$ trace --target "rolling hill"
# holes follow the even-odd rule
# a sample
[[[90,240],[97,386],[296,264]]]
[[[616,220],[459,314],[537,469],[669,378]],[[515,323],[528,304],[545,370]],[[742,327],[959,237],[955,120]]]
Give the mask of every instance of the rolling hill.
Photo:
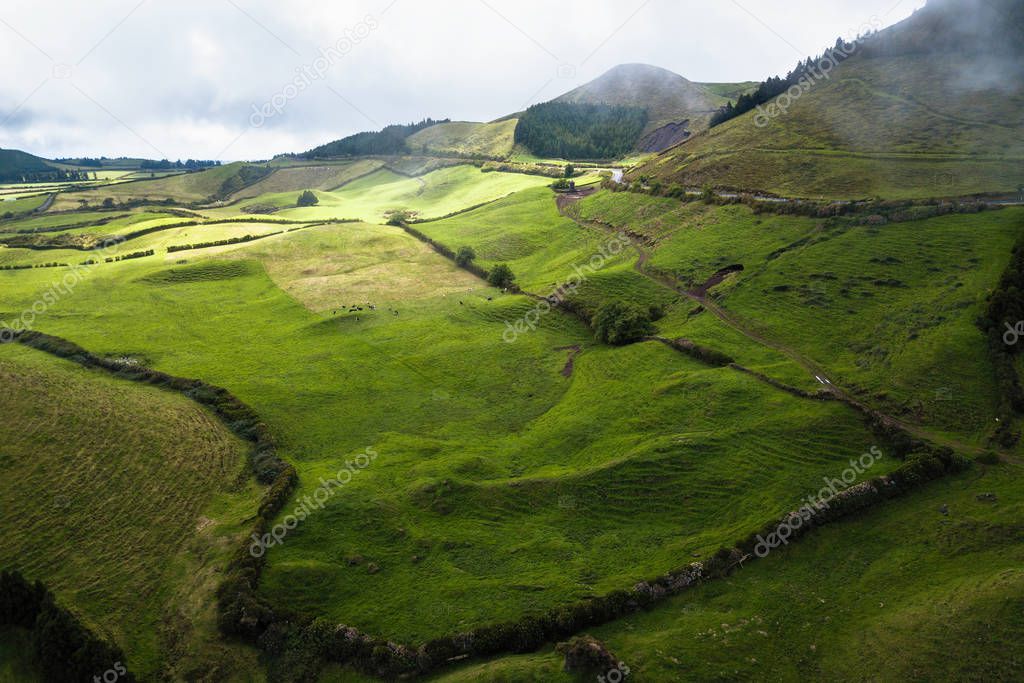
[[[705,129],[712,114],[727,100],[716,92],[725,84],[716,84],[712,87],[692,82],[669,70],[647,64],[623,64],[612,68],[600,77],[562,95],[553,101],[586,104],[607,104],[644,107],[648,114],[648,122],[637,145],[639,151],[659,151],[687,137],[687,130],[691,133]],[[726,87],[725,91],[742,90],[743,84],[738,84],[734,87]]]
[[[802,197],[849,198],[871,197],[906,198],[1014,191],[1024,180],[1024,91],[1019,42],[1011,37],[1021,24],[1022,5],[1004,0],[993,3],[934,1],[907,20],[867,39],[827,77],[809,80],[763,106],[667,150],[637,170],[635,174],[689,186],[708,185]]]
[[[0,182],[20,182],[28,174],[53,172],[57,169],[44,159],[18,150],[10,150],[0,149]]]

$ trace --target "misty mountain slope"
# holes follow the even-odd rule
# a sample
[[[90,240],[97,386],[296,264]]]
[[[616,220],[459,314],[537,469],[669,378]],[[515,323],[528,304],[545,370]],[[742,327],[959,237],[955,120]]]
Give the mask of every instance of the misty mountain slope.
[[[1024,180],[1024,80],[1021,76],[1019,47],[1009,39],[986,33],[986,28],[1008,19],[1012,32],[1014,12],[979,11],[973,22],[958,22],[974,1],[948,0],[930,5],[902,23],[862,43],[852,57],[838,66],[829,77],[810,82],[797,97],[783,96],[667,151],[637,172],[688,185],[706,184],[798,196],[855,197],[869,196],[908,197],[1014,191]]]
[[[661,151],[687,138],[692,134],[707,128],[711,115],[728,100],[722,93],[743,92],[750,84],[700,84],[692,82],[673,72],[659,67],[643,64],[622,64],[611,69],[599,77],[556,98],[553,102],[581,104],[602,104],[643,108],[647,113],[647,121],[635,146],[638,151]]]
[[[649,133],[669,123],[678,123],[689,118],[692,127],[702,128],[712,113],[724,103],[724,99],[703,86],[665,69],[645,64],[624,64],[615,67],[596,79],[558,97],[554,101],[577,103],[600,103],[643,107],[647,109],[649,118],[645,133]]]

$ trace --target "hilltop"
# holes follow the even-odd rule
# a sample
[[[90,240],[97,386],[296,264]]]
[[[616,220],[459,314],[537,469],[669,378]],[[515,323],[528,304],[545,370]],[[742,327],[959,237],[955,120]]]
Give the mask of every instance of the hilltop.
[[[645,141],[650,144],[656,141],[659,133],[664,138],[669,131],[684,128],[693,131],[704,130],[711,115],[726,100],[706,86],[692,82],[676,73],[653,65],[633,63],[618,65],[597,78],[556,98],[555,102],[641,106],[647,110],[648,122],[644,131]],[[646,145],[641,141],[640,149]]]
[[[795,196],[844,198],[951,196],[993,191],[1014,191],[1024,180],[1024,88],[1018,42],[1013,39],[1014,26],[1020,26],[1022,9],[1018,2],[933,2],[905,21],[853,45],[853,53],[826,77],[807,79],[797,97],[782,96],[667,151],[640,168],[635,174],[690,186],[706,185]]]

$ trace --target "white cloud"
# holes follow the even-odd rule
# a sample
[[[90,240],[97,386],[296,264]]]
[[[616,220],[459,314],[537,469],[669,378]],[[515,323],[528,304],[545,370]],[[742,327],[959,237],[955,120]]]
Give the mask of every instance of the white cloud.
[[[45,156],[118,155],[213,157],[229,146],[224,158],[267,158],[276,153],[301,150],[353,132],[427,116],[486,121],[557,95],[624,61],[661,65],[697,82],[755,80],[788,71],[794,64],[877,17],[886,25],[908,16],[924,0],[852,0],[772,2],[761,0],[716,3],[662,0],[564,0],[558,4],[537,0],[442,0],[428,3],[384,0],[275,2],[266,0],[100,0],[91,2],[8,0],[0,10],[0,56],[6,68],[0,96],[0,147],[19,148]],[[246,131],[253,105],[260,106],[296,79],[296,69],[311,66],[320,49],[336,45],[371,16],[377,27],[361,38],[316,81],[288,102],[282,113],[260,128]],[[559,63],[574,65],[574,78],[559,77]]]

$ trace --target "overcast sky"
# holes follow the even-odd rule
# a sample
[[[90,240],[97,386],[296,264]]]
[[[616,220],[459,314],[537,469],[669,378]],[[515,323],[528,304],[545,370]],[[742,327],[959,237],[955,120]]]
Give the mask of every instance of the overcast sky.
[[[5,72],[0,84],[0,147],[22,149],[48,158],[88,155],[234,159],[264,159],[283,152],[300,151],[354,132],[428,117],[487,121],[556,96],[621,63],[640,62],[662,66],[697,82],[753,81],[788,71],[801,58],[818,53],[838,36],[852,37],[870,27],[884,27],[911,15],[925,0],[560,0],[345,0],[88,0],[5,0],[0,7],[0,56]]]

